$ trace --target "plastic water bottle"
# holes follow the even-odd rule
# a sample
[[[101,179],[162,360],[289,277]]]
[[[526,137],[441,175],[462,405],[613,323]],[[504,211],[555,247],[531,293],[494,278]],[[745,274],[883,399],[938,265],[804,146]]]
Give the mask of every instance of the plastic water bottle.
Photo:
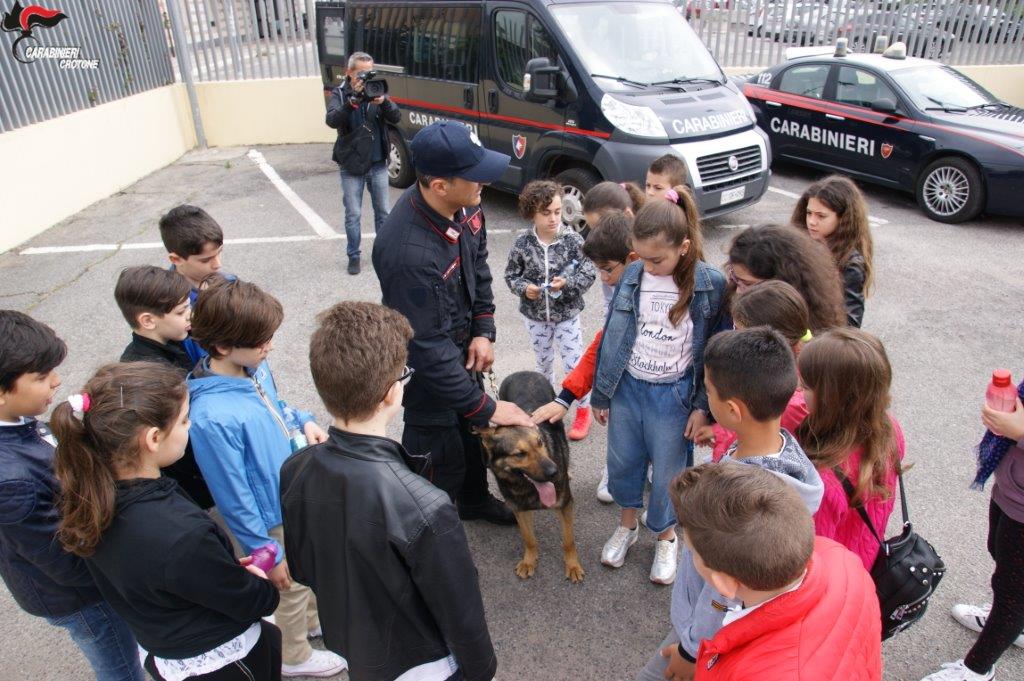
[[[278,401],[283,413],[285,425],[288,431],[291,448],[293,452],[297,451],[308,446],[308,442],[304,434],[297,415],[294,409],[287,405],[282,399]]]
[[[1005,369],[998,369],[993,371],[991,381],[986,391],[986,403],[989,408],[1006,413],[1015,411],[1018,393],[1012,382],[1011,373]]]
[[[254,550],[250,555],[252,561],[252,565],[267,573],[274,568],[277,554],[277,546],[271,542]]]
[[[578,260],[573,260],[560,272],[551,278],[560,277],[558,276],[568,279],[572,274],[578,264]],[[548,295],[553,299],[557,299],[563,294],[564,288],[556,291],[551,289],[550,281],[543,286],[548,291]]]

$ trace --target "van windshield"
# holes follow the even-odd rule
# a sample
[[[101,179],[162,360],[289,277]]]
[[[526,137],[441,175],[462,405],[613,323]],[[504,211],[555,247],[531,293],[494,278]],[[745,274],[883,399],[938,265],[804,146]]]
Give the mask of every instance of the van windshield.
[[[723,81],[724,77],[718,65],[700,39],[696,36],[680,13],[670,3],[620,2],[558,4],[551,6],[551,12],[589,73],[618,78],[645,84],[680,79]],[[604,81],[601,85],[616,89],[631,89],[625,84],[613,85]]]

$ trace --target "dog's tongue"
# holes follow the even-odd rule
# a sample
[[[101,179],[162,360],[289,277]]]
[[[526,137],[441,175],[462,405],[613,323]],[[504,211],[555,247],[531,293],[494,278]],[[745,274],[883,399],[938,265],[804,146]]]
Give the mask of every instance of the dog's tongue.
[[[556,492],[554,484],[550,482],[539,483],[526,476],[535,487],[538,493],[540,500],[544,507],[548,508],[552,506],[556,503]]]

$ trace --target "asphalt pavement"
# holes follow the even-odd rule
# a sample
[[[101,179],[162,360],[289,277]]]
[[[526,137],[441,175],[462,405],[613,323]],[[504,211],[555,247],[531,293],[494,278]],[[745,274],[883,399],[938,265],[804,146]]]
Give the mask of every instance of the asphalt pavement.
[[[1023,298],[1024,222],[990,217],[955,226],[925,219],[910,196],[866,186],[874,226],[876,287],[868,301],[864,327],[884,341],[894,368],[892,411],[906,432],[910,513],[916,529],[934,544],[949,568],[924,621],[884,644],[886,680],[914,680],[965,654],[975,636],[948,617],[952,603],[988,601],[992,563],[985,549],[988,494],[968,490],[974,467],[972,450],[983,432],[978,413],[991,369],[1008,366],[1017,380],[1024,369],[1024,325],[1013,319]],[[326,419],[308,372],[307,351],[317,312],[340,300],[379,300],[380,291],[368,257],[373,242],[363,236],[364,271],[354,278],[345,274],[343,226],[339,178],[327,144],[259,147],[268,164],[299,199],[291,203],[243,148],[197,151],[68,219],[21,247],[0,255],[0,306],[26,311],[52,326],[70,347],[58,400],[77,390],[99,365],[117,358],[130,336],[111,295],[118,272],[129,265],[166,263],[156,225],[161,214],[178,203],[193,203],[207,209],[225,229],[224,268],[267,289],[282,301],[286,314],[270,358],[282,395]],[[655,539],[643,535],[620,570],[605,569],[599,562],[600,547],[616,526],[617,512],[594,498],[606,447],[606,431],[596,424],[587,440],[572,445],[572,479],[576,500],[576,534],[586,579],[576,586],[563,579],[557,515],[544,513],[536,520],[541,556],[536,576],[523,582],[512,572],[521,550],[517,529],[472,522],[466,525],[499,661],[497,679],[552,681],[583,678],[632,679],[667,632],[670,589],[647,582]],[[0,680],[89,680],[89,666],[64,632],[21,612],[5,590],[0,588]],[[501,376],[533,367],[533,357],[516,302],[500,278],[516,232],[525,227],[512,196],[489,190],[484,194],[497,312],[496,372]],[[743,226],[788,220],[795,198],[815,176],[793,166],[776,166],[769,193],[758,204],[704,224],[705,255],[712,264],[722,265],[730,238]],[[996,679],[1024,679],[1024,651],[1012,647],[998,665]],[[599,328],[603,297],[597,285],[589,292],[582,322],[588,338]],[[373,232],[368,196],[363,215],[364,236]]]

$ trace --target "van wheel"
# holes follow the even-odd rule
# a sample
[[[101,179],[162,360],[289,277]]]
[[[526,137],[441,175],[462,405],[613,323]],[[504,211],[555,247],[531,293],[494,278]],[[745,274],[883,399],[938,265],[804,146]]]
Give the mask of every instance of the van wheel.
[[[980,171],[970,162],[960,157],[945,157],[932,162],[919,176],[916,194],[918,204],[930,219],[946,223],[960,223],[974,218],[981,212],[984,201],[984,189]]]
[[[591,169],[580,167],[573,167],[558,173],[553,179],[563,187],[562,212],[562,222],[585,237],[589,231],[585,221],[582,208],[584,195],[595,185],[601,181],[601,177]]]
[[[400,133],[394,129],[389,128],[388,132],[389,142],[389,152],[387,164],[387,169],[390,186],[398,188],[407,188],[415,181],[415,172],[411,162],[410,154]]]

